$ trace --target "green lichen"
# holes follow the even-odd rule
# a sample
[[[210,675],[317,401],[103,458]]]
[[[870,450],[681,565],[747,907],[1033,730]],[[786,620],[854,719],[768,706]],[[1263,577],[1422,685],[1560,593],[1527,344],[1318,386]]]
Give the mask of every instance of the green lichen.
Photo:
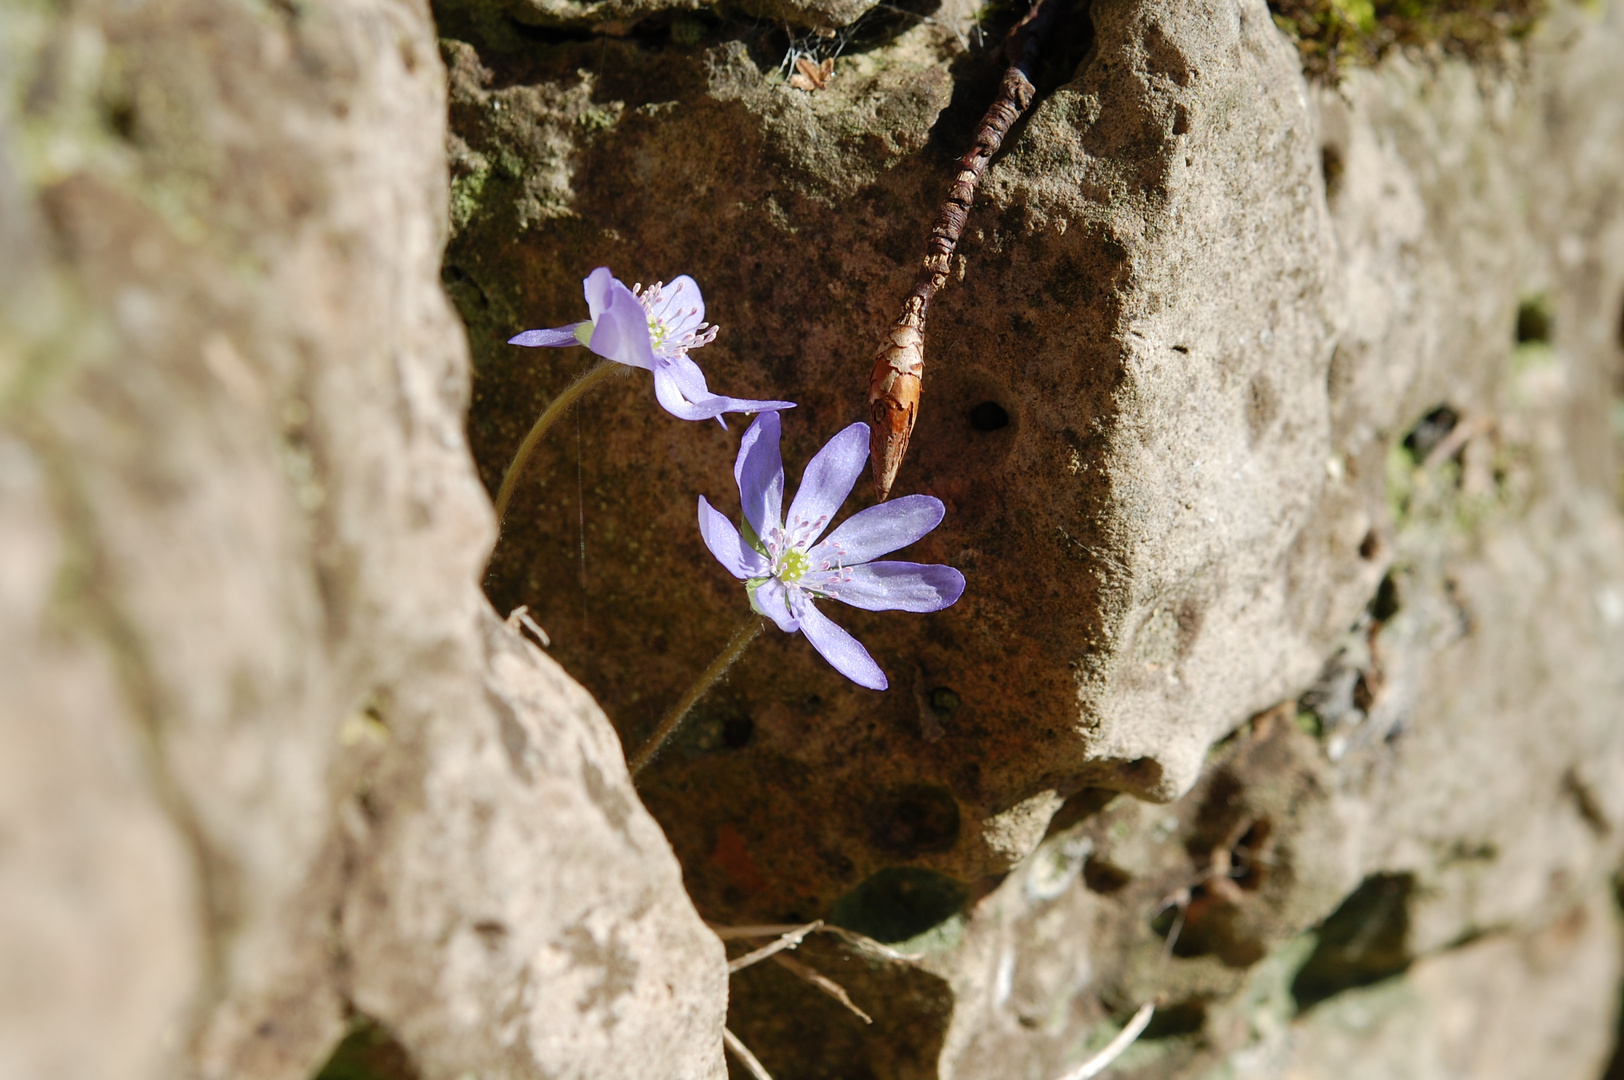
[[[453,234],[458,233],[472,221],[482,205],[483,196],[492,170],[489,162],[483,155],[469,154],[459,163],[463,168],[455,170],[450,183],[450,221]]]
[[[613,127],[620,121],[624,106],[622,102],[613,102],[607,107],[594,105],[584,108],[576,120],[576,124],[588,134],[605,131]]]
[[[1271,0],[1270,7],[1277,25],[1297,42],[1306,74],[1334,85],[1345,67],[1371,66],[1396,47],[1429,47],[1476,61],[1497,57],[1504,43],[1525,37],[1546,9],[1545,0]]]

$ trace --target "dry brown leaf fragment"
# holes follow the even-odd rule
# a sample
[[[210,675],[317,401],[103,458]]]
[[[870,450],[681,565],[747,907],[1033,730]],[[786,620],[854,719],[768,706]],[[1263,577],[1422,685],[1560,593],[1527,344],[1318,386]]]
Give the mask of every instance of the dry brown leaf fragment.
[[[815,63],[806,56],[796,58],[795,64],[797,71],[787,80],[790,86],[809,92],[826,89],[833,72],[833,58],[825,59],[820,63]]]

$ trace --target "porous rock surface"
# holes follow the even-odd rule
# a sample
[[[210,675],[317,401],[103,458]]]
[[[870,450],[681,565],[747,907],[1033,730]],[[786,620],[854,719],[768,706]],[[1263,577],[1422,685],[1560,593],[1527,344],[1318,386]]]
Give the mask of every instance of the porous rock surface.
[[[904,556],[961,566],[970,585],[958,606],[930,617],[829,610],[868,645],[893,683],[883,696],[848,685],[800,640],[767,631],[640,783],[707,918],[759,924],[829,916],[919,952],[918,963],[886,966],[824,944],[805,952],[875,1016],[871,1028],[771,964],[735,976],[732,1024],[778,1076],[1049,1077],[1078,1062],[1152,997],[1163,1011],[1121,1068],[1140,1077],[1362,1075],[1597,1076],[1611,1047],[1621,942],[1610,890],[1624,823],[1624,541],[1617,468],[1624,276],[1624,83],[1611,60],[1624,38],[1620,8],[1559,9],[1495,65],[1400,53],[1332,89],[1308,84],[1264,6],[1117,0],[1074,10],[1059,33],[1035,109],[994,164],[929,325],[923,412],[897,490],[942,497],[948,519]],[[871,351],[910,281],[936,204],[999,73],[964,12],[943,8],[930,21],[871,22],[814,93],[787,86],[778,64],[787,39],[742,23],[592,42],[450,40],[454,234],[445,277],[469,325],[476,372],[469,434],[489,489],[538,410],[590,362],[584,354],[506,347],[512,332],[583,318],[580,278],[605,264],[629,283],[693,274],[722,333],[696,357],[724,393],[797,400],[783,420],[790,476],[833,431],[862,417]],[[486,583],[499,608],[529,602],[555,639],[551,652],[601,700],[629,746],[639,743],[745,614],[742,590],[706,554],[692,522],[697,493],[732,513],[736,431],[672,420],[637,374],[584,401],[545,441],[517,493]]]
[[[718,1077],[723,1014],[777,1077],[1052,1079],[1105,1043],[1144,1001],[1160,1011],[1117,1070],[1138,1077],[1596,1077],[1611,1050],[1624,947],[1613,892],[1624,810],[1624,541],[1615,418],[1624,388],[1624,87],[1621,7],[1559,8],[1495,67],[1403,54],[1332,89],[1308,84],[1263,4],[1110,0],[1074,7],[1054,37],[1035,109],[994,165],[931,321],[924,412],[898,488],[942,497],[949,518],[909,554],[965,570],[965,600],[933,617],[833,610],[892,676],[885,695],[852,688],[797,639],[768,631],[633,791],[622,761],[745,616],[742,592],[698,542],[695,495],[732,510],[733,428],[673,421],[638,373],[587,398],[540,448],[478,591],[494,532],[485,498],[538,409],[589,362],[582,353],[509,349],[512,332],[581,318],[580,278],[603,263],[630,281],[694,274],[724,334],[697,356],[721,391],[800,402],[784,419],[790,473],[862,407],[871,350],[910,280],[937,202],[1000,73],[992,42],[1015,12],[951,3],[926,11],[795,2],[732,9],[514,0],[237,6],[175,1],[0,10],[0,882],[0,1074],[36,1077]],[[696,911],[724,923],[833,919],[905,949],[898,961],[815,937],[796,955],[846,988],[871,1025],[775,963],[727,976]],[[826,90],[787,86],[783,54],[844,48]],[[550,657],[498,617],[522,602],[551,636]]]
[[[201,1077],[306,1080],[344,1043],[420,1078],[713,1077],[722,1074],[723,947],[696,917],[667,843],[633,794],[613,729],[579,686],[494,614],[476,584],[494,532],[462,435],[469,380],[465,339],[437,277],[445,234],[445,79],[426,6],[377,0],[260,7],[182,1],[148,4],[6,5],[0,23],[0,769],[0,1076],[37,1079]]]

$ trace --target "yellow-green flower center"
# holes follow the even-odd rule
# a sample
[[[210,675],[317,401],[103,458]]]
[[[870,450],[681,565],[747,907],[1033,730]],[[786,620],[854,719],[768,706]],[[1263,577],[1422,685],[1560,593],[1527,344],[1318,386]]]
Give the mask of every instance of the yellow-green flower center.
[[[782,583],[792,584],[800,580],[806,573],[810,567],[810,561],[806,554],[798,550],[793,549],[786,552],[780,557],[777,576]]]
[[[668,329],[663,319],[650,315],[648,321],[652,347],[658,351],[663,344],[667,335]]]

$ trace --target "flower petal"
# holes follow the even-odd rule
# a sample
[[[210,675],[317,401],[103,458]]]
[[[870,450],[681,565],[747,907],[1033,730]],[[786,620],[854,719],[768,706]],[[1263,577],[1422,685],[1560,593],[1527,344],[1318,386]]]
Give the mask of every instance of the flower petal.
[[[771,566],[761,555],[746,544],[735,527],[726,517],[715,510],[702,495],[698,501],[698,522],[702,539],[715,558],[734,576],[742,580],[767,575]]]
[[[594,312],[595,327],[589,342],[590,349],[599,356],[630,366],[649,369],[654,368],[654,359],[646,314],[634,294],[618,281],[610,280],[608,302],[601,314]]]
[[[945,507],[939,499],[928,495],[908,495],[864,509],[850,518],[808,553],[814,566],[827,562],[848,566],[865,563],[909,545],[933,530],[945,516]]]
[[[657,400],[666,411],[681,419],[692,421],[718,418],[726,407],[717,407],[718,402],[725,406],[725,402],[713,396],[707,396],[697,403],[687,399],[666,357],[655,357],[653,375]]]
[[[794,633],[801,628],[801,622],[790,609],[788,602],[789,590],[776,578],[769,577],[751,593],[751,602],[754,609],[772,619],[779,629],[787,633]]]
[[[509,339],[507,344],[531,347],[561,347],[581,344],[576,335],[576,329],[585,324],[579,322],[556,328],[531,330],[525,331]]]
[[[825,616],[798,589],[790,594],[792,610],[798,617],[801,631],[817,651],[838,671],[859,685],[876,690],[885,690],[888,686],[887,677],[863,646],[847,632]]]
[[[656,305],[655,315],[665,321],[672,335],[679,338],[703,322],[705,315],[705,306],[699,286],[689,275],[681,275],[662,288],[661,302]]]
[[[809,461],[787,516],[786,527],[792,546],[804,549],[822,533],[851,491],[867,459],[869,451],[869,429],[865,423],[857,422],[838,433]]]
[[[757,417],[743,436],[734,470],[745,519],[763,540],[782,527],[781,509],[784,484],[784,474],[780,452],[781,420],[775,412],[766,412]]]
[[[711,393],[702,370],[686,353],[673,356],[661,358],[669,367],[671,374],[686,399],[693,404],[716,409],[715,416],[725,412],[762,413],[796,407],[791,401],[739,399]],[[657,372],[661,361],[656,361]]]
[[[843,570],[808,573],[799,583],[802,587],[860,609],[874,611],[897,610],[915,612],[934,612],[950,606],[961,597],[966,581],[957,569],[941,564],[923,564],[895,561],[882,561],[848,567]]]
[[[620,284],[613,276],[608,267],[599,267],[590,273],[583,283],[585,295],[589,308],[590,320],[596,322],[610,306],[612,284]]]

